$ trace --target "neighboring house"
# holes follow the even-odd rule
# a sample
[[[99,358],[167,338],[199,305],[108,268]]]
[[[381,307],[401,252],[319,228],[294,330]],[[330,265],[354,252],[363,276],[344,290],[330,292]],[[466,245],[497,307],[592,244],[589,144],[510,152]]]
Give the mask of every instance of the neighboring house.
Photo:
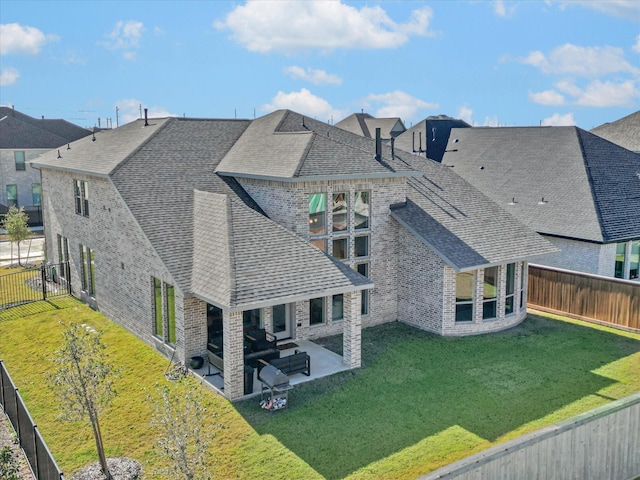
[[[398,136],[395,140],[395,147],[436,161],[441,162],[445,152],[449,139],[450,133],[452,128],[468,128],[472,126],[462,120],[449,117],[445,115],[439,115],[437,116],[430,116],[414,125],[410,128]]]
[[[619,120],[593,128],[591,132],[611,142],[621,146],[636,153],[640,153],[640,110]]]
[[[523,223],[541,234],[563,252],[538,259],[537,263],[570,270],[626,279],[638,279],[640,250],[640,155],[579,128],[568,127],[480,127],[452,129],[442,163],[462,177]]]
[[[0,107],[0,214],[5,213],[9,206],[23,207],[30,217],[29,224],[41,224],[40,207],[41,203],[41,191],[40,172],[28,163],[43,153],[60,147],[65,148],[70,143],[90,134],[90,131],[63,120],[36,119],[7,107]]]
[[[445,166],[391,148],[369,139],[282,109],[253,121],[170,118],[137,121],[72,143],[69,150],[44,155],[33,163],[42,171],[48,259],[70,261],[71,286],[77,295],[158,349],[186,363],[191,356],[206,355],[208,343],[223,345],[224,394],[233,400],[243,395],[243,333],[259,326],[281,339],[302,340],[343,333],[343,362],[352,369],[361,365],[361,328],[397,320],[443,335],[467,335],[503,329],[519,323],[526,315],[527,261],[556,250],[551,244],[510,216]]]
[[[376,118],[366,113],[357,113],[349,116],[334,125],[335,126],[352,133],[369,138],[375,138],[376,129],[380,128],[382,141],[386,143],[395,138],[406,130],[404,125],[400,118],[396,117],[384,118]]]

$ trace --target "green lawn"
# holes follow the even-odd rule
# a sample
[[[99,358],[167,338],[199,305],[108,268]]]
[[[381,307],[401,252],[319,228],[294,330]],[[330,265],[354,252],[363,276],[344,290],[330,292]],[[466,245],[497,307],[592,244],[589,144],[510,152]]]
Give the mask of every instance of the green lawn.
[[[232,404],[212,393],[219,422],[227,427],[219,432],[211,450],[217,461],[216,478],[300,478],[403,479],[413,478],[493,445],[640,391],[640,335],[539,315],[532,315],[519,326],[498,334],[461,338],[442,338],[396,323],[362,330],[363,368],[298,386],[289,393],[289,409],[271,414],[259,408],[256,399]],[[145,396],[156,382],[161,382],[168,360],[118,326],[71,298],[49,303],[43,302],[0,312],[0,354],[25,399],[52,452],[67,475],[96,458],[89,426],[80,424],[61,424],[56,418],[56,400],[48,386],[51,352],[61,344],[59,320],[74,320],[104,331],[103,339],[113,362],[123,369],[118,385],[120,394],[104,417],[103,432],[109,456],[126,455],[142,461],[148,476],[156,464],[150,453],[153,438],[149,426],[151,407]],[[327,347],[340,351],[340,336],[322,340]]]

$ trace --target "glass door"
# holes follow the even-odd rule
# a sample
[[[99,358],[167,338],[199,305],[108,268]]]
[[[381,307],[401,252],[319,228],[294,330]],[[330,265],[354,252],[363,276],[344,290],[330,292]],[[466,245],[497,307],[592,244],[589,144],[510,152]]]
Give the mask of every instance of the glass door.
[[[279,340],[291,337],[291,309],[289,304],[275,305],[272,310],[274,335]]]

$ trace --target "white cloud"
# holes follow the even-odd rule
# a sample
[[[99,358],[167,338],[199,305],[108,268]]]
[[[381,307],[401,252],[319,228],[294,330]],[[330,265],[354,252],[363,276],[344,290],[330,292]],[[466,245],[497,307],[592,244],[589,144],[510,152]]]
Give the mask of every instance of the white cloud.
[[[541,121],[541,126],[572,126],[576,125],[573,115],[573,113],[570,113],[563,115],[556,113],[551,116]]]
[[[19,54],[37,55],[45,44],[60,39],[55,35],[46,35],[37,28],[29,26],[23,26],[17,23],[0,24],[0,55]]]
[[[560,3],[564,6],[573,5],[577,5],[611,15],[636,21],[640,19],[640,9],[637,0],[562,0]]]
[[[144,28],[143,22],[129,20],[125,21],[117,21],[112,32],[105,36],[106,40],[99,43],[109,49],[114,50],[124,50],[123,57],[128,60],[134,60],[136,57],[134,50],[139,48],[140,42]]]
[[[142,101],[135,99],[122,99],[115,102],[115,106],[118,110],[118,124],[121,125],[128,123],[140,118],[144,118],[144,108],[148,108],[148,118],[157,118],[177,116],[179,115],[170,113],[165,107],[159,106],[146,107]]]
[[[593,78],[603,75],[615,73],[625,73],[638,74],[640,70],[625,60],[622,48],[606,46],[602,47],[582,47],[570,44],[565,44],[554,49],[546,56],[540,51],[531,52],[526,58],[521,59],[522,63],[528,64],[540,69],[544,74],[559,74]]]
[[[331,85],[342,85],[342,79],[336,75],[330,74],[323,70],[317,70],[309,68],[305,69],[298,66],[291,66],[284,69],[284,73],[288,75],[292,78],[307,81],[313,84],[318,85],[330,84]]]
[[[380,94],[369,94],[364,100],[364,107],[367,109],[376,108],[376,105],[380,105],[375,111],[374,116],[380,118],[399,117],[405,122],[418,120],[423,116],[419,113],[425,110],[431,110],[439,108],[438,103],[430,103],[419,99],[402,91],[396,90],[396,91]]]
[[[230,30],[231,38],[251,51],[265,53],[273,51],[285,53],[290,53],[318,49],[326,52],[339,48],[378,49],[395,48],[407,42],[410,35],[428,36],[432,34],[428,29],[433,10],[428,7],[413,11],[408,22],[399,24],[392,20],[380,6],[357,8],[335,1],[248,0],[244,5],[238,6],[226,16],[225,20],[213,22],[214,27],[220,30]]]
[[[494,13],[500,17],[506,18],[510,17],[514,14],[516,9],[515,4],[508,7],[505,4],[505,0],[494,0]]]
[[[569,82],[565,82],[561,86],[566,92],[575,97],[574,103],[581,106],[598,107],[630,107],[634,106],[636,98],[640,98],[640,92],[634,82],[630,80],[623,82],[601,81],[597,80],[587,85],[583,90]]]
[[[16,82],[19,77],[19,71],[12,67],[4,67],[0,72],[0,86],[8,86],[16,83]]]
[[[329,122],[336,121],[347,115],[346,111],[341,111],[333,107],[325,100],[312,94],[308,89],[302,88],[300,91],[287,93],[279,91],[273,99],[270,104],[266,104],[260,107],[261,111],[269,112],[280,109],[289,109],[302,114],[307,115],[316,119]]]
[[[529,100],[535,103],[543,105],[554,106],[559,106],[565,104],[565,97],[561,94],[554,90],[548,90],[541,92],[529,92]]]
[[[638,53],[640,53],[640,34],[636,37],[636,41],[635,43],[632,47],[632,50]]]
[[[474,111],[466,106],[463,106],[458,109],[457,117],[463,120],[468,123],[468,124],[473,125],[473,121],[472,116]]]

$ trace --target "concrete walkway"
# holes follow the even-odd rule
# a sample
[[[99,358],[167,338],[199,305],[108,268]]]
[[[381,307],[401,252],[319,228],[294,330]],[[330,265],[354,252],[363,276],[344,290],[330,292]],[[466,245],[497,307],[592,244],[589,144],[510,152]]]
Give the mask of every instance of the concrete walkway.
[[[20,258],[23,263],[29,262],[30,263],[37,261],[43,260],[44,256],[44,237],[39,236],[20,242]],[[12,263],[18,264],[18,253],[17,244],[11,242],[7,240],[2,240],[0,243],[0,266],[9,265]]]

